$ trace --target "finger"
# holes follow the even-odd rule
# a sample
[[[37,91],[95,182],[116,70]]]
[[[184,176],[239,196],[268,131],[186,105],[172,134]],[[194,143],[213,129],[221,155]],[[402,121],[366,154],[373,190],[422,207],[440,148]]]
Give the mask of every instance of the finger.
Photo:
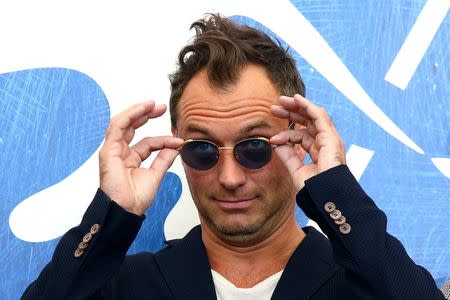
[[[305,151],[309,153],[311,157],[316,156],[316,150],[313,146],[315,142],[315,138],[311,135],[309,133],[306,128],[301,128],[294,130],[288,130],[281,132],[270,139],[270,143],[278,145],[291,144],[299,144]]]
[[[283,145],[275,148],[275,153],[280,159],[288,170],[292,177],[294,182],[298,187],[299,191],[301,187],[301,182],[304,181],[298,173],[301,168],[304,167],[304,163],[297,153],[294,148],[288,145]]]
[[[136,129],[137,129],[146,123],[149,119],[150,118],[148,114],[141,117],[135,121],[128,127],[122,131],[122,139],[128,144],[131,142],[135,135],[135,133]],[[155,110],[157,107],[159,106],[155,106]]]
[[[154,101],[147,101],[130,106],[130,107],[113,117],[111,121],[117,128],[121,129],[125,129],[129,127],[133,123],[142,118],[146,116],[152,111],[153,111],[156,105]]]
[[[315,126],[319,132],[327,131],[330,130],[334,130],[334,125],[331,119],[326,111],[321,107],[315,104],[309,100],[305,98],[300,95],[296,94],[293,98],[293,100],[298,108],[297,112],[307,118],[312,120]],[[284,101],[290,102],[285,99]]]
[[[294,112],[298,111],[300,107],[299,102],[295,100],[295,96],[291,97],[287,96],[280,96],[279,98],[279,102],[286,110]]]
[[[156,104],[152,110],[145,115],[133,121],[132,122],[131,127],[136,129],[140,127],[146,123],[149,119],[156,118],[162,115],[166,112],[167,108],[168,107],[164,104]]]
[[[299,124],[304,125],[306,126],[310,120],[302,115],[296,112],[293,112],[289,111],[282,106],[276,105],[272,105],[270,109],[271,109],[272,114],[276,117],[289,120]]]
[[[163,104],[156,104],[153,110],[147,114],[142,116],[133,122],[132,122],[130,126],[123,130],[122,137],[127,144],[129,144],[132,140],[133,139],[135,134],[135,130],[144,125],[150,118],[154,118],[158,117],[162,115],[166,112],[167,107]]]
[[[311,120],[312,124],[316,127],[317,131],[325,131],[335,127],[334,126],[330,118],[324,109],[318,106],[309,100],[297,94],[293,97],[281,96],[279,100],[282,107],[287,111],[293,113],[297,113],[309,120]],[[302,123],[305,124],[305,122]]]
[[[298,167],[302,163],[299,159],[293,147],[288,145],[282,145],[274,149],[275,152],[280,158],[288,168],[294,168]]]
[[[152,163],[149,168],[153,173],[159,185],[164,175],[173,163],[179,152],[178,150],[174,149],[165,148],[160,151],[157,156]]]
[[[119,141],[123,139],[128,143],[129,143],[134,135],[134,130],[138,128],[147,122],[149,118],[154,118],[159,116],[163,114],[166,110],[166,106],[161,104],[156,106],[153,100],[146,102],[134,105],[129,108],[116,116],[112,119],[106,135],[106,141]]]
[[[149,157],[152,152],[161,150],[166,148],[169,149],[177,149],[182,145],[183,141],[182,139],[171,136],[160,136],[158,137],[147,137],[143,139],[131,147],[131,150],[137,154],[137,157],[131,157],[129,163],[139,164],[143,161]]]
[[[313,120],[304,110],[302,106],[301,99],[297,99],[298,94],[293,97],[280,96],[279,101],[281,105],[273,107],[273,111],[275,115],[280,115],[280,117],[284,115],[288,119],[304,126],[307,128],[309,133],[314,136],[319,132],[315,125]],[[313,104],[312,102],[309,103]]]

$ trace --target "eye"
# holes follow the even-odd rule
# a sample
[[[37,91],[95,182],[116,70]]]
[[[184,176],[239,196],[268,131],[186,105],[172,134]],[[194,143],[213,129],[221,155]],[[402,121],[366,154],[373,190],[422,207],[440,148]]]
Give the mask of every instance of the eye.
[[[260,139],[251,139],[247,141],[247,147],[251,149],[260,149],[265,147],[266,146],[266,142]]]
[[[217,147],[213,144],[209,142],[203,141],[196,141],[198,142],[193,142],[194,146],[192,149],[194,152],[199,153],[207,153],[216,152]]]

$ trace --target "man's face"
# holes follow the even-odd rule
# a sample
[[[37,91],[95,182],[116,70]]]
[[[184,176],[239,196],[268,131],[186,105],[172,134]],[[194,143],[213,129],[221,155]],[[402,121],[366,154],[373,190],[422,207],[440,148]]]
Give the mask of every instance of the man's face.
[[[198,210],[202,226],[206,226],[216,235],[231,242],[240,243],[254,243],[266,238],[282,224],[294,216],[294,203],[295,189],[285,166],[274,151],[271,162],[259,169],[247,169],[238,163],[230,150],[223,150],[215,166],[208,170],[197,170],[185,165],[184,166],[191,193]],[[232,146],[244,139],[252,137],[264,137],[269,138],[287,128],[286,120],[275,118],[270,111],[270,105],[276,104],[280,95],[277,89],[269,79],[262,67],[249,65],[242,71],[239,81],[227,91],[212,89],[209,85],[205,71],[201,71],[192,78],[186,87],[178,105],[178,130],[173,133],[184,139],[196,139],[209,140],[219,146]]]

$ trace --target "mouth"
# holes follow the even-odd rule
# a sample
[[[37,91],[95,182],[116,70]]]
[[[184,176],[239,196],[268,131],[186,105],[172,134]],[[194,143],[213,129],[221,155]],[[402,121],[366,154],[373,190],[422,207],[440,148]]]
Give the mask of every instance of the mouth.
[[[253,203],[256,198],[252,197],[253,198],[244,198],[224,199],[214,199],[218,206],[226,210],[240,210],[249,208]]]

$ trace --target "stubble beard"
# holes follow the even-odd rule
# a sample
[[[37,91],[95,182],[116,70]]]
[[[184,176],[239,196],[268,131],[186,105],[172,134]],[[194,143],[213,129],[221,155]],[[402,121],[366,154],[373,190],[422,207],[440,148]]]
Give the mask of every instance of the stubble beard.
[[[291,201],[293,195],[287,187],[284,192],[280,196],[278,200],[271,200],[281,204],[273,206],[270,210],[258,209],[252,213],[259,216],[253,222],[245,224],[237,223],[228,224],[226,220],[222,221],[219,218],[215,217],[211,211],[207,209],[199,209],[199,214],[204,221],[211,229],[216,234],[222,239],[234,245],[246,245],[255,244],[265,239],[281,224],[282,220],[286,218],[287,214],[291,213],[288,208],[289,204],[287,202]]]
[[[243,244],[253,240],[259,235],[259,233],[264,225],[273,215],[271,216],[261,218],[249,224],[243,224],[239,223],[227,224],[213,219],[215,218],[211,216],[207,213],[205,214],[201,214],[206,223],[212,227],[213,231],[224,239],[234,244]]]

